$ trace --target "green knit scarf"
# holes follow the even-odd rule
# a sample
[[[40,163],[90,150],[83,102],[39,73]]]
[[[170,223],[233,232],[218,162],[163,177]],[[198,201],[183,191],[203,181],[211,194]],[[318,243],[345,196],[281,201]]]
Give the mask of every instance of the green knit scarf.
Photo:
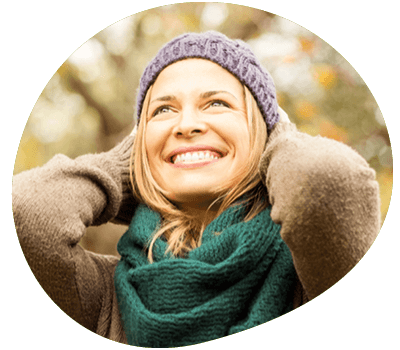
[[[161,223],[160,215],[143,205],[139,205],[128,230],[121,238],[118,244],[118,250],[122,258],[117,266],[114,279],[119,308],[125,333],[129,344],[144,347],[175,347],[196,344],[229,335],[259,325],[282,315],[292,310],[293,294],[296,275],[290,252],[280,237],[280,226],[274,223],[270,216],[270,208],[267,208],[250,221],[244,222],[244,208],[240,206],[231,207],[209,224],[204,232],[201,246],[193,250],[184,258],[177,258],[165,253],[168,244],[162,239],[157,239],[154,249],[154,263],[150,264],[147,258],[146,248],[154,232]]]

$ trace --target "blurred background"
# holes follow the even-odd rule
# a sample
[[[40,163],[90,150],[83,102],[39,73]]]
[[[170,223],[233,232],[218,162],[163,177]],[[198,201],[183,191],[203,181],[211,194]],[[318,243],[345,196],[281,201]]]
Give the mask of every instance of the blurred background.
[[[126,18],[106,28],[87,41],[64,62],[45,87],[31,113],[22,136],[15,163],[14,174],[44,164],[57,153],[62,153],[72,158],[88,153],[107,151],[129,134],[135,123],[135,110],[136,92],[140,77],[145,67],[164,43],[187,31],[217,30],[232,38],[239,38],[248,42],[273,77],[277,88],[278,102],[301,131],[314,135],[319,134],[345,143],[358,151],[376,171],[380,186],[382,223],[386,216],[392,191],[393,165],[389,136],[383,117],[374,98],[362,79],[347,61],[329,45],[314,34],[302,27],[281,17],[254,8],[222,3],[203,3],[199,2],[169,5],[145,11]],[[127,227],[111,224],[106,224],[99,227],[89,227],[80,244],[85,248],[99,253],[117,255],[116,243]]]

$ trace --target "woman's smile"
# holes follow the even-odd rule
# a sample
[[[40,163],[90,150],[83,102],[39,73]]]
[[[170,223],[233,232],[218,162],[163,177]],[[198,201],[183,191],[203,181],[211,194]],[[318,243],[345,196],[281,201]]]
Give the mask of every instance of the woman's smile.
[[[221,156],[212,154],[213,153],[207,152],[190,152],[188,153],[180,154],[175,157],[171,160],[173,164],[174,165],[178,165],[182,163],[187,164],[200,163],[204,163],[209,162],[213,160],[217,160],[221,158]]]
[[[195,154],[192,159],[188,159],[188,157],[192,157],[190,155],[185,157],[187,158],[183,160],[178,159],[176,162],[170,164],[175,168],[188,169],[193,169],[205,167],[215,163],[219,161],[220,158],[215,158],[211,155],[210,158],[204,159],[198,159],[198,156]]]
[[[211,146],[203,145],[196,145],[194,146],[184,147],[180,147],[171,152],[166,159],[173,167],[187,169],[192,169],[207,166],[216,162],[222,158],[227,154]]]

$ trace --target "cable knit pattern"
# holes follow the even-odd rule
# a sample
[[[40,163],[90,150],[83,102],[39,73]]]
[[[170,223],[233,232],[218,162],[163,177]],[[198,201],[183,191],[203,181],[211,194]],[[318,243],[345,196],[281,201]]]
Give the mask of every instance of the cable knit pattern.
[[[141,78],[137,99],[137,115],[139,120],[145,96],[149,87],[154,83],[161,71],[169,65],[180,60],[191,58],[203,58],[214,62],[230,72],[240,81],[247,86],[255,98],[269,129],[279,120],[278,108],[276,97],[275,85],[271,76],[258,60],[247,44],[240,40],[232,40],[220,33],[212,31],[203,33],[186,33],[172,40],[164,46],[147,66]]]
[[[160,223],[160,215],[140,204],[129,228],[118,244],[118,250],[121,255],[121,259],[116,269],[114,278],[119,306],[125,331],[129,344],[146,347],[172,347],[190,345],[215,339],[247,329],[271,320],[291,310],[293,306],[293,294],[296,282],[296,274],[289,250],[279,235],[280,227],[271,220],[270,207],[248,222],[243,222],[244,208],[237,206],[229,209],[211,223],[205,230],[201,246],[191,251],[186,258],[175,258],[165,252],[167,245],[162,239],[158,239],[154,250],[155,262],[150,264],[143,249]]]

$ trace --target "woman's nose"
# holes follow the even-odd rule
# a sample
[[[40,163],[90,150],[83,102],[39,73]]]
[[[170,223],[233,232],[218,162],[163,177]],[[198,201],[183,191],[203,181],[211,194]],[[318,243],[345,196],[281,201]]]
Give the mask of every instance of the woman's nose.
[[[174,128],[173,132],[176,137],[192,137],[206,133],[208,129],[207,125],[201,118],[196,111],[191,110],[189,111],[183,111]]]

